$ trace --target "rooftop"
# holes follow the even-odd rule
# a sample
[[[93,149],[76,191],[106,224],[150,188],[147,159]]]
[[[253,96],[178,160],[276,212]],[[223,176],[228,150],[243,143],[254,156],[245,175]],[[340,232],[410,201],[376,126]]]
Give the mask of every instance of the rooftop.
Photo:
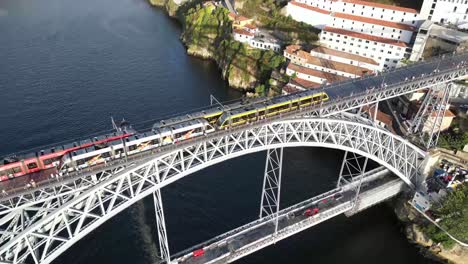
[[[245,35],[253,37],[254,35],[254,34],[246,30],[238,28],[234,28],[236,29],[233,29],[233,32],[238,34]]]
[[[327,80],[327,82],[331,83],[333,82],[345,80],[349,79],[349,78],[342,76],[317,70],[312,69],[294,64],[293,63],[289,63],[288,65],[288,69],[301,73],[323,79]]]
[[[345,52],[327,48],[325,47],[320,47],[322,46],[315,48],[311,50],[317,53],[320,53],[329,55],[348,59],[356,61],[358,61],[374,65],[379,65],[379,63],[374,60],[373,59],[357,55],[350,53]]]
[[[333,16],[339,18],[350,20],[357,21],[365,23],[373,24],[382,26],[387,27],[395,28],[408,31],[414,31],[417,29],[413,26],[411,26],[406,24],[394,22],[383,20],[353,15],[344,13],[340,13],[336,12]]]
[[[417,14],[419,12],[415,9],[409,8],[392,5],[383,4],[374,2],[363,1],[357,0],[340,0],[343,2],[355,4],[362,5],[370,6],[380,8],[387,9],[404,12]]]
[[[309,5],[295,1],[291,1],[290,4],[307,9],[313,11],[324,14],[330,14],[331,12],[327,10],[322,9]]]
[[[294,78],[290,80],[290,83],[294,85],[300,86],[308,89],[319,88],[322,84],[314,82],[313,82],[299,78]]]
[[[378,109],[376,119],[381,122],[386,124],[388,128],[392,129],[393,125],[393,118],[389,115],[379,110]],[[371,116],[369,117],[374,118],[375,112],[375,105],[370,105],[372,106],[367,105],[363,107],[362,111],[366,112]]]
[[[426,21],[421,25],[420,30],[421,33],[421,30],[426,30],[430,36],[450,41],[459,44],[468,41],[468,34],[464,32],[454,29],[449,28],[439,25],[436,24],[430,21]]]
[[[290,84],[286,84],[288,85],[284,86],[282,90],[288,94],[299,92],[304,90],[302,89],[300,89]]]
[[[246,28],[251,29],[257,29],[257,26],[251,24],[247,24],[243,26]]]
[[[389,39],[375,36],[356,32],[337,28],[327,26],[322,30],[325,31],[340,34],[349,36],[368,40],[387,44],[406,48],[407,44],[403,42],[392,39]]]
[[[334,61],[326,59],[318,58],[313,56],[309,53],[297,48],[294,44],[292,47],[290,46],[287,47],[285,52],[294,55],[307,61],[308,65],[309,64],[315,65],[320,67],[334,70],[348,73],[359,76],[362,76],[368,73],[374,72],[369,69],[344,63]]]

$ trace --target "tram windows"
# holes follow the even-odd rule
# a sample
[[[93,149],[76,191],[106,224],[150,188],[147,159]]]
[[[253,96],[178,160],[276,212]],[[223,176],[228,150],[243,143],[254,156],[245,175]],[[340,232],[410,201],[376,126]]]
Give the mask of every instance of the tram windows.
[[[15,174],[20,172],[23,170],[19,167],[13,167],[15,168],[7,169],[6,172],[8,175],[13,174]]]
[[[150,145],[152,145],[156,146],[160,144],[160,142],[159,138],[157,139],[155,139],[150,142]]]
[[[133,150],[137,149],[137,144],[133,145],[132,145],[128,147],[129,151],[133,151]]]
[[[32,163],[27,164],[28,169],[36,169],[38,167],[36,162],[32,162]]]
[[[83,159],[78,160],[76,161],[76,165],[79,166],[83,165],[85,162],[85,160]]]
[[[6,171],[0,171],[0,177],[5,176],[7,175]]]
[[[52,158],[43,160],[43,164],[46,165],[52,164],[54,162],[60,159],[59,157],[55,157],[57,158]]]
[[[256,115],[256,111],[255,113],[252,113],[247,116],[248,119],[250,120],[254,120]]]
[[[308,104],[312,103],[312,98],[309,98],[305,99],[299,102],[302,104]]]
[[[101,154],[102,158],[107,158],[111,157],[111,153],[109,152],[105,152]]]

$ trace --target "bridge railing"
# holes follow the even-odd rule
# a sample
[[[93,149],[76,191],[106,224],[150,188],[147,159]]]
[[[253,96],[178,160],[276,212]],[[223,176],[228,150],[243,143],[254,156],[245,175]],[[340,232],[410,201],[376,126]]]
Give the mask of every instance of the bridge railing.
[[[163,146],[153,150],[129,156],[127,160],[123,159],[111,161],[106,164],[97,165],[87,169],[61,174],[58,179],[47,179],[42,182],[36,182],[36,189],[65,183],[81,177],[87,174],[97,174],[115,167],[119,167],[129,163],[140,161],[144,162],[147,158],[152,159],[186,147],[212,139],[219,138],[235,133],[242,132],[247,127],[259,127],[271,123],[283,120],[297,117],[315,110],[319,111],[329,107],[338,106],[364,98],[370,95],[375,95],[385,90],[398,89],[402,84],[407,85],[416,84],[421,80],[428,78],[429,76],[433,78],[446,76],[444,75],[454,71],[450,67],[424,76],[417,76],[413,79],[406,81],[402,81],[386,86],[379,87],[372,89],[367,88],[362,92],[358,93],[342,98],[338,98],[332,101],[322,102],[319,104],[315,104],[279,114],[265,119],[255,121],[245,124],[223,130],[219,130],[204,136],[186,140],[178,144]],[[26,188],[23,186],[12,186],[10,189],[2,191],[3,195],[0,197],[0,201],[15,197],[25,193],[29,193],[33,190]],[[335,87],[345,84],[344,83],[334,84],[328,87]],[[425,62],[421,64],[427,64],[432,62]],[[405,70],[405,67],[399,70]],[[371,76],[366,78],[373,78]]]
[[[268,216],[261,218],[247,224],[234,229],[210,239],[177,253],[170,257],[174,259],[178,258],[188,254],[197,249],[202,248],[207,245],[211,244],[217,241],[220,241],[229,237],[239,234],[248,230],[254,229],[259,226],[266,224],[275,219],[276,215],[268,215]],[[296,210],[309,204],[315,201],[321,200],[325,198],[329,197],[339,192],[342,188],[336,188],[324,193],[301,202],[292,206],[286,208],[279,211],[278,215],[281,217],[291,211]]]

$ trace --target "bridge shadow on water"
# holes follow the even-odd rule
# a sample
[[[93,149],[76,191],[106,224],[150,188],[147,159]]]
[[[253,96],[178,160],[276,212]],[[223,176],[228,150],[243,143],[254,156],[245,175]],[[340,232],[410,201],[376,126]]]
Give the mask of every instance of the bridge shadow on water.
[[[254,220],[258,217],[265,162],[265,151],[222,163],[198,172],[164,188],[162,193],[170,248],[173,254]],[[397,220],[390,207],[383,204],[350,218],[340,216],[303,232],[238,261],[236,263],[339,263],[377,263],[431,263],[418,255],[402,234]],[[53,263],[90,263],[89,259],[96,259],[94,263],[133,264],[155,263],[156,259],[157,238],[152,198],[148,197],[115,217],[71,248],[71,253],[66,253]],[[343,155],[342,151],[318,148],[285,148],[281,196],[283,208],[332,189],[336,183]],[[393,254],[393,252],[407,252],[404,254]],[[377,164],[369,164],[373,168]]]

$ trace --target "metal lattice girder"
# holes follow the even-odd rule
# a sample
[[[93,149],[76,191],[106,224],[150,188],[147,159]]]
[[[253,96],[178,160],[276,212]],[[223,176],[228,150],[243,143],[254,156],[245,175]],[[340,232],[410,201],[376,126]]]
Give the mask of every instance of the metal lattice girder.
[[[174,145],[174,150],[166,153],[154,154],[151,158],[134,163],[130,166],[94,184],[85,190],[77,191],[72,198],[62,201],[63,195],[7,213],[0,220],[0,233],[4,234],[0,246],[0,261],[18,263],[49,263],[81,238],[115,215],[139,200],[154,193],[156,190],[208,166],[240,156],[274,148],[307,146],[333,148],[356,153],[368,157],[385,166],[411,186],[411,180],[417,176],[426,154],[406,140],[380,128],[358,122],[321,118],[323,119],[296,119],[267,124],[247,130],[231,131],[231,134],[202,140],[194,140],[187,144]]]
[[[303,108],[276,116],[256,123],[243,128],[235,129],[235,133],[241,130],[247,132],[262,127],[266,124],[270,124],[300,116],[307,117],[329,117],[347,111],[354,109],[358,109],[366,105],[369,105],[423,89],[429,88],[463,78],[468,74],[468,67],[461,67],[448,70],[441,70],[439,72],[409,80],[403,80],[399,83],[394,84],[378,89],[369,89],[360,94],[353,94],[345,98],[338,98],[319,105],[315,105],[310,108]],[[18,209],[25,206],[31,206],[37,203],[41,203],[48,199],[53,199],[56,194],[61,194],[63,189],[74,189],[69,192],[75,192],[75,183],[80,181],[86,173],[78,172],[70,176],[66,182],[53,185],[52,183],[35,190],[21,190],[14,193],[7,192],[9,194],[0,198],[0,214],[6,210]],[[224,136],[229,136],[233,131],[220,131],[210,135],[206,139],[207,141]],[[94,171],[89,176],[95,175],[108,169],[102,168]],[[340,85],[343,83],[337,83],[330,86]],[[373,78],[371,76],[364,78]],[[424,67],[423,63],[420,67]],[[347,82],[354,82],[352,80]],[[74,183],[69,184],[70,181]]]
[[[436,146],[437,144],[444,117],[448,106],[450,91],[452,87],[451,82],[434,87],[427,92],[421,105],[417,113],[413,119],[412,125],[410,131],[416,135],[416,140],[424,145],[428,149]]]
[[[280,205],[281,182],[282,170],[283,152],[283,148],[276,148],[267,150],[267,154],[264,177],[264,181],[263,185],[261,201],[259,218],[261,218],[270,215],[274,215],[278,216]],[[278,217],[275,223],[275,234],[278,228]]]
[[[157,188],[153,194],[153,199],[155,208],[155,212],[157,227],[159,244],[160,256],[161,259],[166,261],[167,264],[170,264],[170,254],[167,235],[167,231],[166,227],[164,214],[162,202],[161,190]]]
[[[363,156],[357,155],[353,153],[345,151],[339,175],[339,178],[337,184],[337,188],[347,184],[353,182],[361,177],[366,171],[366,166],[368,158]]]

